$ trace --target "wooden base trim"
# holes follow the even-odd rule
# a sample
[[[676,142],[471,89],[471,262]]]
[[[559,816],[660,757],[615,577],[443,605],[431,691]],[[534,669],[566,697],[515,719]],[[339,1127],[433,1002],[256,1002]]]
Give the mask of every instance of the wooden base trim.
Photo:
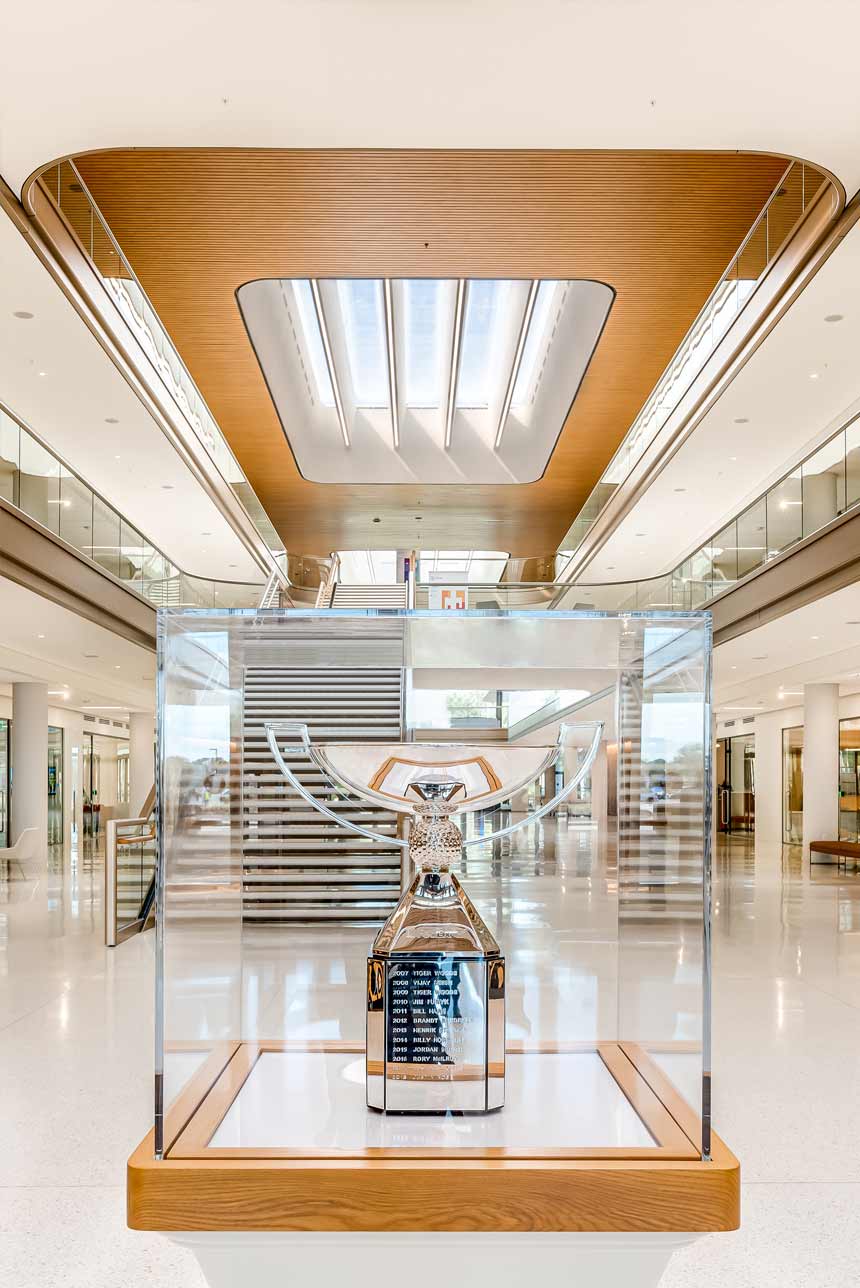
[[[165,1055],[208,1049],[209,1054],[200,1067],[182,1088],[165,1112],[164,1125],[164,1148],[167,1153],[188,1123],[193,1119],[203,1100],[209,1093],[242,1044],[234,1040],[214,1043],[201,1043],[165,1044]]]
[[[171,1159],[155,1162],[151,1132],[131,1157],[128,1166],[128,1223],[133,1229],[169,1231],[396,1231],[587,1232],[696,1232],[733,1230],[739,1226],[739,1162],[716,1137],[712,1161],[643,1159],[541,1160],[328,1159]]]
[[[519,1041],[508,1046],[508,1055],[519,1059],[547,1054],[596,1052],[655,1141],[654,1147],[595,1147],[575,1149],[540,1145],[523,1150],[508,1147],[412,1148],[297,1149],[288,1147],[216,1148],[209,1144],[262,1054],[266,1052],[334,1050],[347,1053],[363,1054],[365,1047],[361,1043],[317,1041],[313,1042],[268,1041],[240,1044],[206,1088],[201,1085],[196,1111],[186,1117],[184,1127],[168,1151],[171,1159],[380,1159],[594,1159],[697,1159],[700,1152],[690,1135],[618,1043],[546,1043],[534,1048]]]
[[[650,1057],[646,1047],[639,1043],[622,1042],[618,1046],[675,1121],[678,1126],[695,1146],[698,1154],[701,1150],[702,1126],[700,1117],[682,1096],[668,1077]],[[665,1045],[660,1047],[654,1046],[652,1050],[670,1050],[674,1049]]]

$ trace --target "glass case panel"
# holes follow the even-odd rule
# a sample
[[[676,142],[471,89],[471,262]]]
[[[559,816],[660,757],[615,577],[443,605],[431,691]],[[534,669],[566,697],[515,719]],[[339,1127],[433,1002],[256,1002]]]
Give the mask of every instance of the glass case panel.
[[[710,614],[703,613],[295,611],[167,611],[159,611],[159,818],[156,1142],[161,1155],[201,1158],[207,1150],[356,1157],[369,1150],[466,1156],[649,1152],[658,1157],[699,1157],[709,1151]],[[492,708],[492,720],[474,716],[474,703]]]

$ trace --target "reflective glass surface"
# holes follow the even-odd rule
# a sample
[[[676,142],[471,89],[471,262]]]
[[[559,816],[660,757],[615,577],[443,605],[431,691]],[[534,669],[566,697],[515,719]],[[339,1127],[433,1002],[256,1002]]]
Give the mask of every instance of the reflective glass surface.
[[[697,614],[357,612],[190,613],[167,610],[159,621],[159,778],[163,850],[159,877],[158,1074],[163,1075],[166,1115],[157,1121],[166,1153],[196,1125],[170,1107],[184,1087],[186,1107],[201,1076],[210,1089],[219,1059],[244,1061],[243,1091],[213,1117],[199,1148],[364,1150],[507,1149],[668,1149],[664,1124],[633,1109],[636,1096],[624,1079],[660,1068],[694,1109],[696,1127],[672,1147],[696,1153],[706,1146],[708,1122],[702,1113],[711,1064],[704,925],[709,843],[709,620]],[[490,1115],[472,1106],[473,1043],[491,994],[484,969],[445,968],[444,1033],[462,1027],[456,1058],[437,1052],[441,1019],[424,1014],[438,1081],[464,1079],[463,1096],[432,1095],[431,1102],[467,1105],[461,1116],[412,1113],[413,1099],[396,1070],[385,1114],[368,1107],[369,1080],[381,1072],[365,1060],[365,1036],[370,1033],[368,954],[407,881],[394,781],[427,760],[449,775],[466,774],[471,811],[455,819],[462,838],[450,868],[506,962],[507,1049],[488,1056],[493,1078],[505,1077],[504,1108]],[[525,787],[505,769],[507,756],[526,753],[541,772]],[[590,783],[562,810],[563,792],[587,768]],[[472,704],[493,706],[493,726],[460,725],[476,718]],[[481,775],[500,784],[479,808]],[[354,766],[372,762],[383,769],[362,779]],[[597,851],[612,855],[601,875],[592,863]],[[593,900],[601,909],[601,934],[594,938]]]

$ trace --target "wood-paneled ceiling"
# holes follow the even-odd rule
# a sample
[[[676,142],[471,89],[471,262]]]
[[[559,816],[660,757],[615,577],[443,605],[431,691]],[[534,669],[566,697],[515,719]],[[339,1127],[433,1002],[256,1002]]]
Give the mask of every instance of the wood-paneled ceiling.
[[[289,550],[411,547],[497,549],[522,555],[554,550],[786,167],[786,160],[765,155],[639,152],[156,150],[111,150],[76,158],[79,169]],[[532,484],[493,486],[322,485],[305,481],[298,472],[240,316],[234,293],[251,279],[310,276],[591,278],[611,284],[618,298],[544,477]]]

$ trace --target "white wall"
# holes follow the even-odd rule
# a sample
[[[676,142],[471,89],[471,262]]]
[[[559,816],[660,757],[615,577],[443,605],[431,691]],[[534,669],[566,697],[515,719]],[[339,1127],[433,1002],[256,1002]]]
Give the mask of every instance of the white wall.
[[[73,814],[73,803],[78,836],[82,836],[83,820],[83,734],[92,732],[102,737],[123,741],[128,740],[128,732],[114,727],[111,723],[103,724],[91,722],[84,723],[83,713],[64,707],[49,706],[47,725],[63,729],[63,806],[64,838],[67,855],[70,846]],[[12,719],[12,697],[0,693],[0,718]],[[78,749],[76,778],[73,772],[73,748]],[[114,794],[112,800],[116,799],[116,771],[114,768]],[[47,761],[46,757],[45,778],[47,784]]]
[[[757,852],[766,847],[782,843],[783,830],[782,811],[782,735],[785,728],[804,726],[804,709],[802,705],[780,707],[756,716],[754,724],[744,724],[740,718],[728,725],[724,719],[718,722],[716,734],[718,738],[755,733],[756,814],[755,835]],[[860,717],[860,692],[839,698],[839,720]],[[838,785],[835,764],[831,776],[833,796],[836,800]]]

